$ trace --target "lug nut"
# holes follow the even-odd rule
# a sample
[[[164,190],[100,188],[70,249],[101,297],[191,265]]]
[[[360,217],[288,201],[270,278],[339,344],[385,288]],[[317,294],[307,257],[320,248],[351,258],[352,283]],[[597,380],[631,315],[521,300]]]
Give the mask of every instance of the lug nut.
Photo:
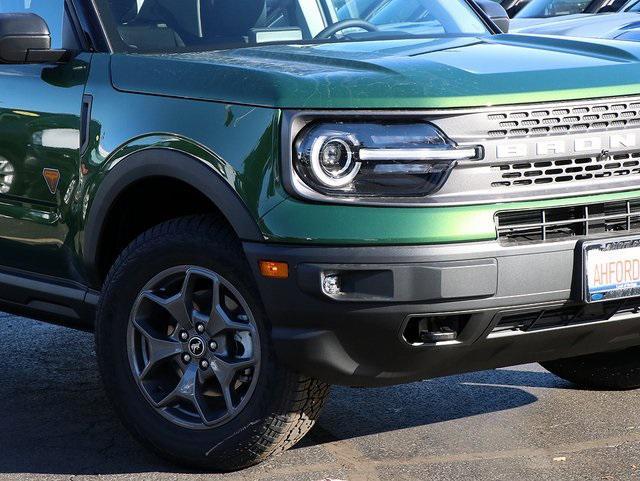
[[[200,323],[196,325],[196,329],[198,333],[204,333],[205,329],[205,328],[204,324]]]
[[[190,355],[185,353],[184,355],[183,353],[182,359],[185,363],[189,363],[191,361],[191,357]]]
[[[184,341],[188,340],[189,336],[188,332],[185,331],[181,331],[180,334],[180,338],[183,342]]]
[[[216,351],[218,348],[218,344],[216,341],[212,340],[209,343],[209,349],[212,351]]]
[[[200,361],[200,368],[204,370],[208,369],[209,365],[209,362],[205,359],[204,359]]]

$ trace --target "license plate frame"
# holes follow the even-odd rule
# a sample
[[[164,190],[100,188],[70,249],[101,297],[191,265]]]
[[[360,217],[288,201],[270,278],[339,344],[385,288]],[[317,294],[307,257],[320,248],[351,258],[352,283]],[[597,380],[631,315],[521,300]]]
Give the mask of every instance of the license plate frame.
[[[582,301],[591,304],[604,302],[612,300],[621,300],[640,296],[640,277],[637,281],[609,284],[603,288],[591,289],[589,277],[589,253],[593,251],[606,252],[613,252],[630,249],[638,249],[640,253],[640,235],[617,237],[582,242],[580,246],[581,252],[581,268],[582,292]],[[613,285],[615,287],[611,289],[605,289]]]

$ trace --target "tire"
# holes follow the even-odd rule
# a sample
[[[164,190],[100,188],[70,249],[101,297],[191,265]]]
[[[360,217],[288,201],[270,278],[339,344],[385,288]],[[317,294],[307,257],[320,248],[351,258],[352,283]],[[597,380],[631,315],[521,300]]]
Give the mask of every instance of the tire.
[[[96,324],[96,349],[100,372],[108,395],[122,422],[138,440],[161,456],[179,464],[216,471],[233,471],[254,465],[293,446],[312,428],[328,394],[328,385],[288,370],[278,362],[272,348],[268,322],[247,263],[235,234],[222,222],[212,216],[194,216],[166,222],[144,233],[122,252],[108,275],[98,308]],[[185,317],[166,307],[178,305],[176,299],[188,303],[187,314],[193,325],[184,330]],[[211,311],[205,334],[201,335],[195,322]],[[221,312],[215,301],[207,308],[208,298],[220,300]],[[208,359],[210,366],[204,370],[202,362]]]
[[[607,390],[628,390],[640,388],[640,346],[620,351],[600,353],[578,357],[540,363],[544,368],[561,378],[584,388]]]

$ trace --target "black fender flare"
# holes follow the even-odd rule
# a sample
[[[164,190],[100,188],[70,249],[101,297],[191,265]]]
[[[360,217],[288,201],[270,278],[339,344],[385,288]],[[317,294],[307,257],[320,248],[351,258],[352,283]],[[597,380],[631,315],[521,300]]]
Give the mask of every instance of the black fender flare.
[[[167,177],[182,181],[192,186],[208,198],[220,210],[241,240],[245,241],[263,241],[264,239],[256,221],[238,195],[214,168],[205,162],[191,155],[175,150],[160,148],[149,148],[134,153],[120,160],[107,174],[100,184],[89,210],[84,230],[83,259],[86,267],[93,276],[97,273],[99,246],[103,233],[104,224],[112,206],[121,193],[136,182],[149,177]]]

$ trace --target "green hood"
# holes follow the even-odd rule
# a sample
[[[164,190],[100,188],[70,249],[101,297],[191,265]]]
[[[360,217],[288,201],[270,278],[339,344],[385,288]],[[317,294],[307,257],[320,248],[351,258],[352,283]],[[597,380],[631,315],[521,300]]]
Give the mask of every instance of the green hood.
[[[123,91],[279,108],[354,109],[473,107],[477,106],[590,98],[635,94],[640,94],[640,44],[611,41],[592,42],[557,38],[520,35],[500,35],[486,38],[409,39],[296,46],[266,46],[214,52],[155,55],[114,55],[112,59],[112,80],[115,88]]]

